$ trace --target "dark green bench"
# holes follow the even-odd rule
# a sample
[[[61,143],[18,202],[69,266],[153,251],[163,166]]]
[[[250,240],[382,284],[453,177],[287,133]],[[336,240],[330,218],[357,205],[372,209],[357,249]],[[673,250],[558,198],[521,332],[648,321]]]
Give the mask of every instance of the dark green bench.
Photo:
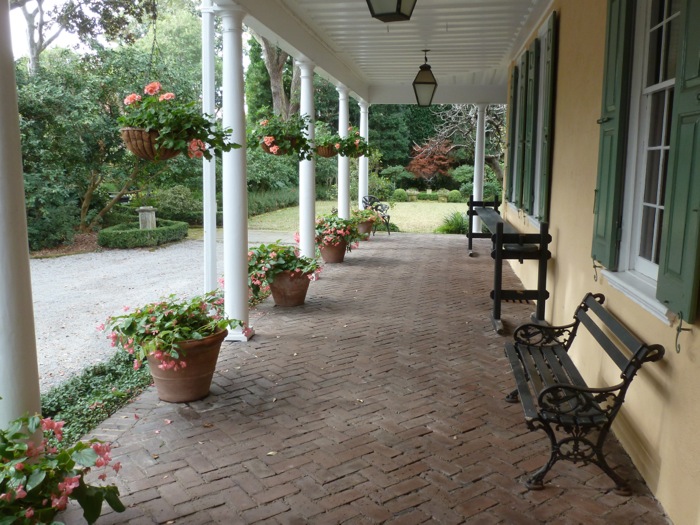
[[[505,353],[510,363],[517,388],[506,397],[507,402],[516,403],[520,400],[524,413],[527,427],[531,430],[543,430],[549,438],[551,446],[549,459],[545,465],[531,475],[525,483],[529,489],[542,489],[545,475],[559,459],[578,463],[598,465],[615,483],[615,492],[627,496],[630,492],[627,483],[606,463],[603,446],[612,424],[622,405],[631,382],[643,364],[661,360],[665,352],[663,346],[656,344],[648,345],[641,342],[609,312],[603,306],[605,298],[602,294],[588,293],[575,311],[573,323],[564,326],[522,325],[514,331],[514,342],[505,344]],[[598,344],[587,349],[589,353],[600,347],[620,370],[620,381],[612,386],[588,387],[568,352],[580,328],[586,329]]]
[[[508,223],[504,221],[498,212],[499,200],[489,201],[474,201],[470,196],[468,212],[468,251],[470,257],[474,256],[473,238],[492,238],[491,256],[494,260],[494,287],[490,294],[493,301],[492,323],[497,333],[502,334],[504,329],[501,319],[501,301],[535,300],[537,305],[533,320],[543,323],[545,314],[545,303],[549,296],[546,286],[547,262],[551,257],[548,246],[552,239],[548,232],[548,224],[544,222],[540,223],[540,232],[532,234],[521,233]],[[522,264],[524,260],[538,260],[538,280],[536,289],[526,290],[502,290],[502,272],[504,260],[517,260]],[[474,219],[478,215],[488,232],[474,232]]]

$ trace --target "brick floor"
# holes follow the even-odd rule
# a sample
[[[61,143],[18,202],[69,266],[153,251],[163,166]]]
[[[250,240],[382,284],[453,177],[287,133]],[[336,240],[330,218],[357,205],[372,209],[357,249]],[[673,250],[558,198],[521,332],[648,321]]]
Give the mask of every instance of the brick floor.
[[[489,317],[492,262],[488,255],[488,241],[477,242],[478,257],[468,258],[463,236],[383,234],[348,255],[344,264],[326,266],[319,281],[312,283],[305,306],[290,309],[276,308],[269,299],[251,314],[256,334],[248,343],[224,343],[210,397],[191,404],[164,404],[152,389],[101,425],[94,435],[114,443],[113,457],[123,463],[123,470],[114,478],[129,509],[123,514],[106,512],[99,524],[200,523],[366,524],[379,523],[503,523],[668,524],[668,519],[614,438],[609,445],[619,472],[631,481],[634,494],[630,499],[615,495],[596,467],[558,463],[547,477],[544,491],[527,491],[521,480],[546,460],[549,445],[544,434],[526,430],[520,406],[505,403],[502,397],[514,387],[502,349],[505,338],[492,331]],[[503,317],[507,330],[528,319],[535,306],[524,304],[504,304]],[[72,506],[62,517],[68,524],[80,522],[78,509]],[[507,287],[521,286],[512,271],[503,276]]]

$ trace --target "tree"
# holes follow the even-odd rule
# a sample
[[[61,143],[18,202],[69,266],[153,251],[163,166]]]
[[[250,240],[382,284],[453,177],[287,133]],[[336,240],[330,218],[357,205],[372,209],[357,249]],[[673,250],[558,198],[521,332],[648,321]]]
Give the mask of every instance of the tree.
[[[436,146],[447,142],[451,143],[448,153],[459,148],[466,150],[468,160],[473,163],[478,115],[478,109],[476,105],[464,104],[456,104],[442,107],[437,113],[439,120],[434,139],[431,143]],[[501,164],[503,159],[505,139],[505,105],[489,105],[485,112],[485,162],[494,172],[499,181],[503,182],[503,172]]]
[[[397,165],[407,165],[410,159],[411,144],[409,130],[405,116],[406,107],[399,105],[378,105],[370,107],[369,120],[369,126],[370,144],[381,151],[384,166]]]
[[[40,55],[64,30],[77,35],[82,42],[86,43],[102,35],[111,40],[135,41],[137,35],[134,31],[134,24],[156,19],[157,12],[155,0],[74,0],[68,0],[62,6],[47,8],[50,3],[46,0],[10,0],[10,9],[20,9],[26,21],[29,56],[28,67],[31,75],[38,73]]]
[[[429,185],[434,184],[438,176],[448,176],[450,168],[455,161],[449,154],[452,145],[446,141],[438,143],[432,140],[421,146],[413,146],[414,156],[406,169],[418,178],[424,178]]]
[[[262,57],[269,76],[272,99],[272,109],[274,114],[281,115],[284,119],[299,112],[300,74],[298,66],[294,64],[291,56],[263,37],[251,31],[252,35],[261,47]],[[288,76],[291,69],[291,79],[285,83],[285,72]]]

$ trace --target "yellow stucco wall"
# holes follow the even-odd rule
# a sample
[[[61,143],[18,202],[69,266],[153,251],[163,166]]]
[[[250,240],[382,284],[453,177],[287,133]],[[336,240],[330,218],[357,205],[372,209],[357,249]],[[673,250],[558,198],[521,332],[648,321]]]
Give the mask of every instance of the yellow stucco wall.
[[[644,341],[663,344],[667,352],[663,361],[646,366],[632,384],[614,430],[649,486],[675,524],[700,524],[700,408],[697,403],[700,398],[700,322],[681,335],[681,353],[675,353],[675,327],[663,322],[611,287],[603,277],[595,281],[591,258],[592,214],[598,162],[598,119],[600,115],[604,63],[606,0],[555,0],[553,7],[559,14],[559,52],[557,77],[550,222],[552,259],[549,264],[548,283],[551,298],[547,303],[547,320],[555,325],[568,323],[577,304],[588,291],[605,293],[607,307]],[[602,359],[601,352],[591,353],[584,338],[580,338],[574,348],[575,358],[589,382],[614,382],[619,372]],[[527,288],[536,287],[536,263],[530,262],[521,265],[516,262],[512,266]],[[537,231],[530,220],[518,215],[512,207],[504,206],[507,219],[524,231]]]

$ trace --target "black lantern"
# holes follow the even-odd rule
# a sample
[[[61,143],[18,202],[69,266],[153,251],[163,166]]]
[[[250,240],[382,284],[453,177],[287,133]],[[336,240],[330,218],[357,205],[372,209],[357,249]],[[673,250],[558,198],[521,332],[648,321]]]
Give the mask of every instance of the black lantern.
[[[371,13],[371,16],[385,22],[408,21],[411,16],[417,0],[366,0]]]
[[[437,88],[437,82],[431,70],[430,66],[427,62],[427,52],[430,50],[423,50],[425,57],[425,63],[419,67],[420,69],[413,82],[413,86],[418,106],[430,106],[432,103],[433,97]]]

